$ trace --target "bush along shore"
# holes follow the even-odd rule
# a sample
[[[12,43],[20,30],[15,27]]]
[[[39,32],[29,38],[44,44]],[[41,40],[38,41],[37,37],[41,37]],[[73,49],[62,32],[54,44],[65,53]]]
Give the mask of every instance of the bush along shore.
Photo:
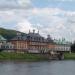
[[[9,60],[13,60],[18,61],[16,60],[25,61],[42,61],[49,60],[49,57],[47,55],[43,54],[35,54],[23,53],[14,53],[4,52],[0,52],[0,61],[2,61],[2,60],[4,61],[7,60],[5,61]]]

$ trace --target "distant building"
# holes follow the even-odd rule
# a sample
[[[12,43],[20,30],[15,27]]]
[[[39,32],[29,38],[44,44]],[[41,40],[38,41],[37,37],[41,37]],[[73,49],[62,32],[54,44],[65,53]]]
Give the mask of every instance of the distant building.
[[[1,46],[6,43],[7,40],[2,36],[0,34],[0,48],[1,50]]]
[[[14,50],[14,46],[11,42],[7,42],[7,43],[2,44],[1,49],[3,49],[4,52],[13,52]]]
[[[56,42],[55,47],[55,51],[71,51],[71,43],[67,42],[64,40],[65,41],[55,40],[55,44]]]

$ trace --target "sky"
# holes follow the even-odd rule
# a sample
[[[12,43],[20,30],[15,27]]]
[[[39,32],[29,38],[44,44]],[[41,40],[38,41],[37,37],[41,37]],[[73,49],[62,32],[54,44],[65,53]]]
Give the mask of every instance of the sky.
[[[35,29],[37,33],[38,29],[41,35],[46,37],[48,34],[51,35],[52,38],[55,39],[64,38],[69,41],[74,41],[75,39],[75,0],[0,0],[0,27],[6,28],[8,29],[12,29],[27,33],[28,33],[29,29],[31,32],[34,28]]]

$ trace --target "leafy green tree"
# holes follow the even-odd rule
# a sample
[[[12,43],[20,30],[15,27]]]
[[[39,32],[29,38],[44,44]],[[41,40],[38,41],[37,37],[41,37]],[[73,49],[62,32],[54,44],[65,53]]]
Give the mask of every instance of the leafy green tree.
[[[8,40],[9,40],[16,36],[17,32],[18,32],[20,31],[12,30],[8,29],[0,28],[0,35],[1,35]]]
[[[74,52],[75,52],[75,43],[71,45],[71,51]]]

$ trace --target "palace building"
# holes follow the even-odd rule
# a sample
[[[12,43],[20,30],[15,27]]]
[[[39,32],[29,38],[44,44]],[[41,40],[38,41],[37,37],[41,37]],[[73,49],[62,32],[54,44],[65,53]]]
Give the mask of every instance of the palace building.
[[[71,47],[70,49],[71,45],[72,44],[67,43],[66,41],[62,41],[58,40],[57,42],[57,40],[53,40],[49,34],[46,39],[45,37],[44,37],[39,34],[39,30],[36,34],[35,31],[34,29],[33,32],[28,31],[30,32],[27,34],[18,32],[16,35],[16,37],[14,37],[14,38],[10,40],[6,40],[5,38],[0,35],[0,49],[1,51],[10,52],[21,52],[25,53],[23,52],[32,53],[51,53],[56,52],[54,53],[58,52],[62,52],[67,51],[69,52],[70,51],[71,53]]]
[[[40,32],[37,33],[36,34],[34,29],[33,32],[28,31],[30,32],[28,34],[18,33],[17,32],[16,38],[15,36],[12,40],[11,38],[11,42],[14,46],[15,51],[19,52],[17,51],[23,51],[33,53],[40,53],[49,52],[47,51],[53,49],[55,45],[54,44],[53,40],[51,38],[49,34],[47,38],[42,37],[39,33]]]

